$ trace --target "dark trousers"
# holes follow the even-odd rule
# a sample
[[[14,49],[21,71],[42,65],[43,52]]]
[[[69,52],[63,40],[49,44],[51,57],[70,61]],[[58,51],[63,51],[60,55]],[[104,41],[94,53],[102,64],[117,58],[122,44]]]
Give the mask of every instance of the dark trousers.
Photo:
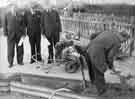
[[[129,55],[132,56],[132,54],[134,50],[134,40],[132,39],[129,47],[130,47]]]
[[[50,44],[48,47],[49,51],[48,63],[54,62],[53,61],[53,60],[54,52],[53,54],[54,50],[53,48],[56,44],[57,43],[53,40],[49,40]]]
[[[105,56],[104,49],[99,48],[101,47],[95,46],[91,46],[88,50],[88,54],[91,61],[92,67],[92,69],[94,73],[94,83],[97,88],[98,92],[99,91],[106,88],[106,86],[104,76],[104,72],[105,72],[107,68],[105,64],[103,64],[107,62],[106,61]]]
[[[41,59],[41,46],[40,43],[41,43],[41,35],[38,36],[32,36],[32,37],[29,37],[30,46],[31,46],[31,62],[35,62],[35,60],[34,59],[37,59],[39,61],[43,60]],[[35,58],[33,59],[33,58]]]
[[[54,37],[50,38],[47,38],[50,43],[49,47],[48,45],[49,52],[48,63],[49,63],[53,62],[53,58],[54,54],[53,52],[54,52],[53,46],[55,48],[56,43],[59,41],[59,36],[58,38]]]
[[[95,78],[94,83],[95,84],[98,91],[102,90],[100,89],[105,89],[106,87],[104,76],[104,73],[99,71],[96,67],[96,66],[93,65],[93,69]]]
[[[90,54],[89,56],[90,53],[87,52],[87,46],[85,46],[75,45],[75,47],[78,53],[79,53],[84,56],[85,60],[87,64],[89,76],[89,78],[91,81],[91,83],[94,83],[95,77],[94,72],[92,67],[92,63],[90,57],[89,58]]]
[[[94,83],[95,79],[95,75],[92,65],[91,60],[88,55],[88,53],[84,53],[83,55],[85,56],[85,59],[87,63],[88,67],[88,71],[91,82],[92,83]]]
[[[7,40],[7,44],[8,50],[7,48],[8,54],[8,60],[9,64],[13,64],[14,55],[15,51],[13,50],[15,50],[15,46],[16,46],[17,58],[17,63],[19,64],[23,62],[23,57],[24,53],[23,44],[20,46],[18,46],[19,41],[15,39],[13,40]]]

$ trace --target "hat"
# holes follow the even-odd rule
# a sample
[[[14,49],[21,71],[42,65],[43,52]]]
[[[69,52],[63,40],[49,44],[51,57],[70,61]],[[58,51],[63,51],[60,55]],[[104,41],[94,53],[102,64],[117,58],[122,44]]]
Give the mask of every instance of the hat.
[[[125,31],[121,31],[123,32],[116,33],[121,42],[125,41],[130,38],[130,35]]]

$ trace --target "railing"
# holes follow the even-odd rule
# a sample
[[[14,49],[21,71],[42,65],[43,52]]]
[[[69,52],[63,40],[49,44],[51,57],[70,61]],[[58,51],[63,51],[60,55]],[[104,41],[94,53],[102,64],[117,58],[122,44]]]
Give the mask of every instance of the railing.
[[[123,23],[114,21],[100,21],[95,19],[94,21],[94,19],[90,21],[88,20],[83,20],[75,18],[67,18],[61,17],[63,30],[64,31],[76,33],[78,33],[82,36],[84,37],[88,37],[93,33],[102,31],[107,30],[109,30],[113,28],[117,30],[118,31],[125,30],[129,32],[131,31],[132,25],[127,23]],[[114,25],[111,24],[114,23]]]
[[[133,38],[135,34],[134,33],[134,29],[135,29],[134,25],[130,24],[130,18],[129,21],[126,17],[122,17],[120,20],[120,17],[112,16],[105,16],[101,17],[101,16],[94,15],[92,16],[83,18],[78,16],[70,17],[61,17],[61,19],[63,31],[75,33],[75,35],[79,35],[80,36],[88,39],[92,33],[99,32],[106,30],[116,29],[114,30],[119,31],[125,30],[125,32],[126,30],[128,34],[132,35]],[[124,48],[126,49],[128,45],[129,47],[130,45],[130,41],[131,43],[130,39],[129,41],[125,43]],[[128,55],[130,53],[129,50],[124,50],[124,51],[128,51]]]

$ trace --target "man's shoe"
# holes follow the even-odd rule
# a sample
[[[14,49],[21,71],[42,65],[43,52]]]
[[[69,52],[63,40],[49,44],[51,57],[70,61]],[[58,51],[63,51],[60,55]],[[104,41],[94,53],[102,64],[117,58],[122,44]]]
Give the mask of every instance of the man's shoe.
[[[12,68],[13,66],[13,64],[11,64],[7,67]]]
[[[23,61],[22,63],[17,63],[20,65],[24,65]]]
[[[50,60],[49,59],[47,63],[50,64],[53,62]]]
[[[39,62],[43,62],[43,60],[41,59],[36,60]]]
[[[108,97],[109,96],[110,97],[115,96],[119,96],[120,95],[120,91],[118,91],[114,89],[109,89],[107,90],[99,96]]]
[[[37,58],[37,61],[42,61],[42,58]]]
[[[30,64],[32,64],[36,61],[30,61]]]
[[[99,96],[103,95],[106,91],[105,87],[104,89],[102,89],[98,90],[98,94]]]

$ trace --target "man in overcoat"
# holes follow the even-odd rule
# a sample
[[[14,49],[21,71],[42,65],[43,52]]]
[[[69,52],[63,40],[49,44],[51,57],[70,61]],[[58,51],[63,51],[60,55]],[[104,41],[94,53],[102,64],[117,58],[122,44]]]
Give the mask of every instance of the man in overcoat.
[[[125,32],[122,32],[118,33],[120,32],[109,31],[105,31],[101,33],[98,36],[92,40],[88,46],[87,53],[92,65],[92,69],[94,72],[94,81],[93,81],[98,91],[99,95],[103,94],[105,91],[106,93],[107,87],[105,83],[104,74],[108,68],[113,68],[113,62],[114,58],[116,55],[122,42],[126,41],[129,37]]]
[[[39,61],[42,61],[41,54],[41,43],[40,45],[41,41],[41,11],[33,7],[28,11],[27,11],[25,15],[27,20],[27,35],[28,35],[31,48],[31,60],[30,62],[31,64],[35,62],[36,58],[38,62]]]
[[[7,38],[7,44],[8,50],[7,48],[8,55],[8,59],[9,67],[12,67],[13,66],[13,62],[15,46],[16,46],[17,58],[17,63],[21,65],[23,65],[23,57],[24,53],[23,44],[19,45],[18,44],[20,40],[24,35],[25,37],[25,30],[26,26],[25,22],[24,13],[16,10],[19,9],[13,5],[12,4],[11,10],[5,15],[4,24],[4,34]]]
[[[48,63],[52,63],[53,61],[54,52],[54,48],[53,47],[57,44],[55,43],[59,42],[60,38],[60,32],[62,31],[61,26],[60,18],[58,13],[55,9],[49,8],[45,10],[42,14],[41,20],[42,32],[43,34],[47,39],[50,43],[49,48],[48,46],[49,52],[49,54]]]

